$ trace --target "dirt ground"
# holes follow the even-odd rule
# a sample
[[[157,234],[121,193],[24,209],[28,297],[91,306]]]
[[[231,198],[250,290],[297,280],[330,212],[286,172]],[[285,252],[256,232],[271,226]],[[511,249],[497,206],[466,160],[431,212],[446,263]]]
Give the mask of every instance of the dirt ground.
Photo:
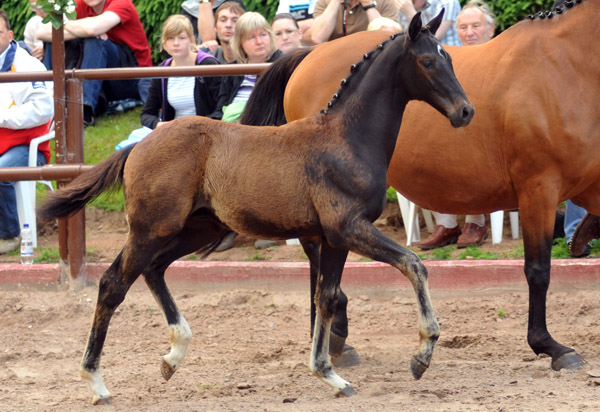
[[[91,406],[91,390],[80,380],[78,372],[96,300],[97,287],[91,286],[74,295],[61,286],[31,287],[0,284],[0,411],[148,411],[152,412],[213,411],[405,411],[600,411],[600,306],[597,288],[551,289],[548,298],[548,328],[557,340],[575,348],[589,363],[585,371],[551,371],[549,357],[536,357],[526,343],[528,292],[521,288],[458,291],[432,290],[433,303],[442,331],[430,368],[419,382],[413,379],[408,364],[418,345],[415,298],[412,291],[400,286],[353,286],[345,289],[349,297],[350,343],[362,358],[361,364],[335,370],[352,384],[359,395],[340,400],[308,370],[310,349],[308,279],[305,283],[173,284],[169,285],[181,311],[195,333],[182,366],[168,383],[163,380],[159,371],[160,357],[169,351],[169,335],[159,308],[143,283],[136,283],[112,320],[102,359],[103,378],[114,398],[112,406]],[[112,261],[125,239],[123,216],[90,213],[88,217],[88,246],[92,259]],[[304,260],[299,246],[281,246],[257,253],[250,239],[241,238],[233,250],[213,255],[213,260],[250,260],[260,258],[275,260]],[[403,244],[403,230],[381,221],[382,229]],[[498,247],[487,242],[484,250],[509,250],[518,244],[506,238]],[[40,246],[55,244],[55,233],[40,236]]]
[[[172,293],[195,334],[183,365],[168,383],[162,380],[159,369],[160,356],[169,352],[168,332],[155,302],[143,284],[136,284],[112,320],[102,360],[104,379],[114,398],[111,407],[91,406],[91,390],[77,376],[95,303],[96,288],[89,287],[74,295],[60,288],[28,289],[0,288],[0,410],[5,411],[154,411],[161,412],[200,411],[434,411],[600,411],[600,342],[598,290],[554,290],[549,295],[548,322],[555,338],[576,348],[590,364],[585,372],[551,371],[549,357],[536,357],[526,344],[527,294],[524,290],[431,291],[442,334],[430,368],[419,382],[412,378],[408,363],[418,344],[414,296],[409,290],[391,287],[385,289],[349,287],[350,342],[362,357],[360,365],[336,369],[340,375],[351,382],[359,395],[339,400],[307,368],[310,354],[308,293],[306,285],[171,285]]]

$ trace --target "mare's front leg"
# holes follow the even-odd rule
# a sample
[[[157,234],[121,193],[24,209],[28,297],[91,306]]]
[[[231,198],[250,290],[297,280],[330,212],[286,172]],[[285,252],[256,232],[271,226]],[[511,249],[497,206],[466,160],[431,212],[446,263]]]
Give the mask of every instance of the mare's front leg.
[[[347,249],[377,261],[387,263],[399,269],[408,279],[412,285],[417,297],[420,343],[418,353],[414,355],[411,361],[411,370],[414,377],[419,380],[429,366],[432,357],[435,344],[439,338],[440,330],[433,308],[429,292],[427,270],[417,255],[407,249],[402,247],[379,231],[371,222],[366,219],[354,218],[351,225],[344,225],[339,232],[333,231],[326,235],[329,241],[337,247]]]
[[[323,240],[321,244],[319,272],[314,298],[316,306],[316,317],[313,336],[310,366],[311,371],[333,389],[336,396],[350,396],[356,393],[349,383],[337,375],[333,370],[328,356],[331,326],[335,314],[342,273],[348,252],[347,250],[335,249]]]
[[[334,318],[332,323],[329,346],[329,353],[331,356],[338,357],[344,352],[345,342],[348,335],[348,328],[347,307],[348,299],[344,292],[340,289]],[[311,319],[311,338],[314,330],[316,312],[316,308],[314,296],[316,291],[320,256],[320,245],[319,238],[305,238],[301,240],[302,247],[308,258],[310,263],[310,297]]]
[[[532,196],[535,202],[520,199],[520,209],[525,251],[525,273],[529,289],[529,310],[527,339],[530,346],[536,354],[545,353],[552,358],[551,366],[553,370],[568,369],[578,369],[584,366],[584,362],[574,349],[563,345],[554,340],[547,329],[546,320],[546,305],[547,293],[550,281],[551,255],[553,228],[555,217],[555,202],[550,202],[547,208],[540,207],[538,196]]]

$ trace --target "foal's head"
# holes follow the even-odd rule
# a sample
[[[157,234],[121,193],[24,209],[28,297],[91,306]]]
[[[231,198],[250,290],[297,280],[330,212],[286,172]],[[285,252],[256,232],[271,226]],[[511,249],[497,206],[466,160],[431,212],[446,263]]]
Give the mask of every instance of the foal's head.
[[[406,90],[410,98],[424,101],[428,103],[441,113],[449,118],[452,126],[457,127],[469,125],[474,113],[474,108],[468,100],[462,87],[456,78],[453,70],[451,57],[434,36],[441,23],[444,12],[443,10],[423,28],[420,13],[417,13],[411,21],[403,43],[409,58],[405,73],[410,80],[406,82]]]

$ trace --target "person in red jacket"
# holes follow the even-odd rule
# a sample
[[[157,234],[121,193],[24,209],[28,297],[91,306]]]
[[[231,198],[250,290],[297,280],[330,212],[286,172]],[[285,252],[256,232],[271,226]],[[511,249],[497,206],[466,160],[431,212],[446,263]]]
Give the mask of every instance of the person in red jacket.
[[[77,20],[65,22],[64,29],[64,41],[82,39],[82,43],[79,60],[76,64],[77,68],[85,69],[127,67],[152,67],[151,53],[145,32],[136,9],[131,0],[76,0]],[[140,99],[145,102],[150,80],[130,80],[103,80],[85,81],[83,85],[84,120],[87,125],[94,124],[94,116],[100,114],[104,109],[98,105],[101,91],[105,93],[107,102],[128,99]],[[35,37],[46,42],[52,42],[52,25],[40,25]],[[46,47],[44,61],[48,70],[52,70],[51,48]]]
[[[48,132],[48,125],[54,113],[54,107],[52,92],[44,82],[40,81],[32,82],[6,83],[0,83],[0,167],[8,167],[27,166],[29,157],[29,144],[31,140]],[[45,71],[45,67],[40,61],[18,46],[14,40],[7,15],[4,10],[0,10],[0,72],[18,72]],[[0,254],[11,252],[20,246],[20,227],[17,213],[16,198],[14,182],[0,182]],[[39,146],[37,164],[42,165],[46,164],[50,157],[49,143],[45,142]]]

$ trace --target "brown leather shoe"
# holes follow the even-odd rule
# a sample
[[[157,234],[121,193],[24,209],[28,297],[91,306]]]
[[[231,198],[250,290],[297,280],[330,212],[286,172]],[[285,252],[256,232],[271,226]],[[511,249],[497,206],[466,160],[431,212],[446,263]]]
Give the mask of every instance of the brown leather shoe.
[[[451,228],[447,228],[442,225],[436,225],[432,234],[428,238],[423,241],[417,243],[414,245],[423,250],[428,250],[437,248],[456,243],[461,231],[459,227]]]
[[[478,246],[482,244],[484,240],[488,238],[488,231],[486,226],[479,226],[473,223],[466,223],[464,229],[457,242],[457,248],[465,248],[469,246]]]

